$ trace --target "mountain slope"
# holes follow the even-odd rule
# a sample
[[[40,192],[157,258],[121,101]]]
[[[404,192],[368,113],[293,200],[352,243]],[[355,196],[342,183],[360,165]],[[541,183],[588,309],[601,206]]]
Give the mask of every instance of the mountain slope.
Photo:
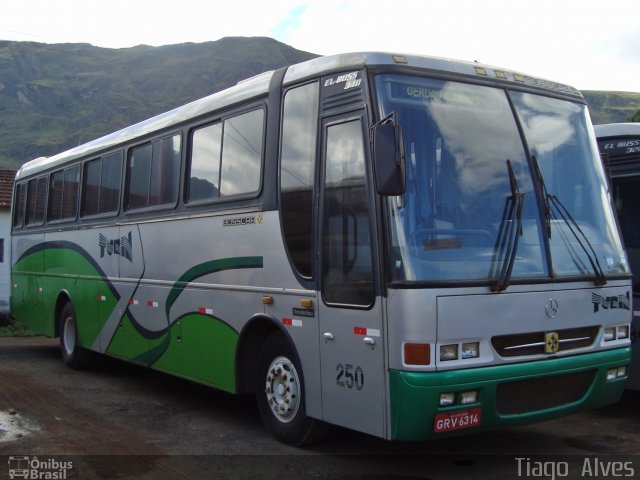
[[[125,49],[104,49],[85,44],[44,44],[25,42],[0,42],[0,165],[14,167],[38,156],[47,156],[223,89],[254,75],[312,58],[317,55],[300,51],[268,38],[234,38],[198,44],[183,44],[158,47],[141,46]]]
[[[16,167],[38,156],[48,156],[231,86],[240,80],[268,71],[317,57],[266,37],[229,37],[214,42],[178,44],[160,47],[140,46],[124,49],[104,49],[85,44],[52,44],[0,41],[0,167]],[[640,108],[640,93],[584,91],[594,123],[620,122]]]
[[[640,111],[640,93],[626,92],[592,91],[582,91],[583,95],[588,103],[593,124],[614,123],[623,122],[637,111]]]

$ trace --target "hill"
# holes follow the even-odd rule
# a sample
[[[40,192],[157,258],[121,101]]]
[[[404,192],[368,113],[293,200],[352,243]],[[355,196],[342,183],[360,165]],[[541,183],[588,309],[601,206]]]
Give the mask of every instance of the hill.
[[[592,91],[581,91],[588,103],[593,124],[614,123],[623,122],[631,115],[640,110],[640,93],[626,92]]]
[[[15,167],[37,156],[48,156],[231,86],[241,80],[266,71],[301,62],[318,55],[300,51],[269,38],[233,38],[198,44],[189,43],[159,47],[141,46],[124,49],[104,49],[85,44],[52,44],[0,41],[0,166]]]
[[[231,86],[241,80],[266,71],[314,58],[315,54],[298,50],[270,38],[258,37],[231,37],[212,42],[195,44],[189,43],[159,47],[141,46],[123,49],[106,49],[84,44],[52,44],[0,41],[0,167],[16,168],[26,161],[41,156],[48,156]],[[628,115],[640,109],[640,93],[585,91],[594,123],[624,121]]]

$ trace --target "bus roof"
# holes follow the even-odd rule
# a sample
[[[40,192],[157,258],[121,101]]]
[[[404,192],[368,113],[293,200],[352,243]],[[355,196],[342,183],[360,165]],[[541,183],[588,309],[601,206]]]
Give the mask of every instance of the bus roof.
[[[640,136],[640,123],[611,123],[609,124],[604,124],[594,125],[594,130],[597,138],[602,138],[624,136]]]
[[[40,157],[24,164],[17,172],[16,180],[43,170],[60,166],[79,158],[96,154],[116,147],[121,144],[153,133],[232,105],[266,94],[274,72],[270,71],[239,82],[234,86],[138,123],[50,157]],[[573,87],[474,62],[467,62],[435,57],[377,52],[360,52],[321,57],[288,67],[283,81],[284,85],[323,74],[349,69],[361,69],[367,66],[403,66],[483,78],[546,90],[554,93],[572,96],[578,99],[583,99],[581,93]]]

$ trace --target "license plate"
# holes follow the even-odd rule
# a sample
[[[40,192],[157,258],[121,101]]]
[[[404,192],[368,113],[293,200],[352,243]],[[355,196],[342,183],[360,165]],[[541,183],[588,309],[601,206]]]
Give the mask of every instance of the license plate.
[[[474,409],[437,414],[434,421],[434,432],[438,433],[459,430],[473,427],[480,425],[481,415],[481,408],[472,408]]]

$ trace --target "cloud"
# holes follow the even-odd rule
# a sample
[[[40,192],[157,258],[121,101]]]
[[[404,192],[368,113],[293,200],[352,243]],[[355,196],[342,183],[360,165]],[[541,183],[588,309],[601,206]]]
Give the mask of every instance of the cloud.
[[[384,2],[367,0],[277,0],[273,2],[254,0],[233,0],[221,8],[219,2],[159,0],[22,0],[5,2],[0,19],[0,38],[52,42],[86,42],[105,47],[120,48],[140,44],[159,45],[216,40],[225,36],[271,36],[298,49],[320,54],[375,50],[428,55],[480,62],[566,83],[582,89],[604,89],[637,91],[640,56],[640,31],[636,25],[640,12],[640,3],[636,0],[608,0],[606,4],[573,0],[539,0],[535,2],[518,2],[511,0],[396,0]]]
[[[275,38],[287,38],[291,32],[299,29],[300,21],[301,16],[302,16],[307,8],[306,4],[302,3],[297,5],[294,5],[284,18],[280,19],[276,25],[270,29],[271,36]]]
[[[294,0],[279,0],[276,9],[273,3],[250,0],[233,0],[222,8],[218,2],[204,2],[200,0],[182,0],[177,3],[172,0],[85,0],[81,2],[74,0],[22,0],[3,5],[0,20],[0,38],[6,39],[42,41],[51,43],[68,42],[82,42],[110,48],[121,48],[144,44],[155,46],[187,42],[202,42],[214,40],[227,36],[262,36],[269,35],[273,27],[282,21],[282,11],[289,12],[301,3]]]
[[[411,0],[380,3],[361,0],[310,0],[297,19],[297,28],[291,29],[280,40],[303,50],[321,54],[377,50],[428,55],[481,62],[573,85],[579,88],[609,88],[638,91],[637,72],[632,64],[638,61],[639,34],[636,24],[640,6],[635,0],[609,0],[605,11],[600,3],[590,2],[543,0],[527,3],[502,0],[415,1]],[[609,70],[597,68],[600,64],[609,66]],[[637,50],[631,61],[632,49]]]

